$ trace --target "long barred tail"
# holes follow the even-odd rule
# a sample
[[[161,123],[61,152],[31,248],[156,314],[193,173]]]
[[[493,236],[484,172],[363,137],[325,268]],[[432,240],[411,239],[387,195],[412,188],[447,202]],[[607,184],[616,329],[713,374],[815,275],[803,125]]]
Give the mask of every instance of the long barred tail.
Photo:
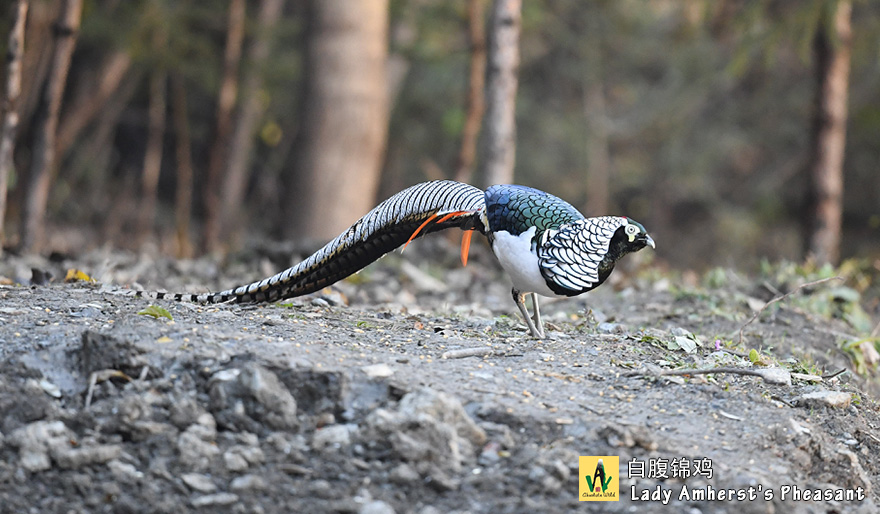
[[[219,303],[233,301],[237,303],[268,302],[309,294],[350,276],[408,241],[412,236],[419,237],[424,234],[452,227],[484,231],[485,196],[482,190],[464,183],[446,180],[439,180],[417,184],[398,193],[381,203],[344,232],[302,262],[271,277],[217,293],[195,294],[139,292],[135,295],[200,303]]]

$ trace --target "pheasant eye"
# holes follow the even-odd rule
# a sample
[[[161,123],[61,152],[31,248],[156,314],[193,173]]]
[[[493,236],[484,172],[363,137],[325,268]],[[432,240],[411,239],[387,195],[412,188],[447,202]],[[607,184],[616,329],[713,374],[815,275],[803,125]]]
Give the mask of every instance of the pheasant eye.
[[[626,234],[630,236],[635,236],[638,232],[638,228],[634,225],[627,225],[625,229]]]

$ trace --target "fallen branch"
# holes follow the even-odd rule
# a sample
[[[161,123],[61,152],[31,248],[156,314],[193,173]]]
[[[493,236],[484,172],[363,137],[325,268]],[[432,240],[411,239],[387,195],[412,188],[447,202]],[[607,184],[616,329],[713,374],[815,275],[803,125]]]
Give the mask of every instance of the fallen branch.
[[[843,368],[839,370],[830,374],[825,374],[820,377],[824,380],[828,380],[836,377],[842,374],[848,370],[845,368]]]
[[[455,350],[451,350],[443,353],[441,356],[442,359],[457,359],[477,356],[478,357],[488,356],[494,354],[495,350],[490,347],[478,347],[474,348],[467,348]]]
[[[770,368],[752,369],[729,367],[718,367],[714,368],[687,369],[681,370],[660,370],[653,372],[646,372],[636,371],[623,374],[626,377],[655,376],[683,376],[705,374],[715,374],[722,373],[761,377],[764,381],[774,384],[779,384],[790,385],[791,381],[790,375],[786,370],[779,368]]]
[[[760,314],[772,304],[785,299],[797,292],[806,287],[817,285],[832,280],[843,280],[843,278],[839,276],[829,277],[822,279],[802,284],[787,293],[772,299],[765,304],[743,325],[739,328],[739,344],[741,345],[743,341],[743,333],[745,328],[761,315]]]
[[[89,379],[89,386],[87,391],[87,395],[85,400],[84,409],[88,409],[92,401],[94,390],[97,384],[111,379],[112,378],[121,378],[130,382],[133,379],[119,370],[108,369],[96,371],[91,373]],[[146,365],[144,369],[149,369]]]

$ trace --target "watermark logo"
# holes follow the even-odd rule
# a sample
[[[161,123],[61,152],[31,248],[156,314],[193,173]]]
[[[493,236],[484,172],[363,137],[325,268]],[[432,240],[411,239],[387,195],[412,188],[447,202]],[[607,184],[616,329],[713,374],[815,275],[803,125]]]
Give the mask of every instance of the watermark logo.
[[[619,501],[619,456],[579,456],[579,501]]]

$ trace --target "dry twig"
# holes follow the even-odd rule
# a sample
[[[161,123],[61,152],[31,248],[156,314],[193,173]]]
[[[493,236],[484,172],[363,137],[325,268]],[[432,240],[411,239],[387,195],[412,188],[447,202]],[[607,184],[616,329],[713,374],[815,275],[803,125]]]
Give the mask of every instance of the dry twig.
[[[843,278],[839,276],[829,277],[822,279],[802,284],[787,293],[772,299],[762,306],[745,324],[740,327],[739,334],[739,344],[741,345],[743,341],[743,335],[744,329],[756,319],[757,319],[762,312],[772,304],[785,299],[797,292],[806,287],[817,285],[832,280],[843,280]]]
[[[829,374],[825,374],[820,377],[824,380],[828,380],[836,377],[842,374],[847,371],[846,367],[841,369],[835,372]]]
[[[132,380],[128,375],[118,370],[108,369],[96,371],[91,373],[89,379],[89,386],[87,391],[87,395],[85,400],[84,409],[88,409],[92,401],[94,390],[97,384],[111,379],[112,378],[121,378],[130,382]]]
[[[494,349],[490,347],[476,347],[474,348],[467,348],[447,351],[442,354],[440,358],[447,359],[455,359],[471,357],[479,357],[488,356],[494,354]]]
[[[654,372],[650,372],[635,371],[624,374],[625,377],[652,376],[683,376],[705,374],[712,374],[725,373],[760,377],[769,383],[780,384],[790,384],[790,376],[787,371],[780,368],[769,368],[751,369],[731,367],[717,367],[713,368],[688,369],[672,370],[659,370]]]

